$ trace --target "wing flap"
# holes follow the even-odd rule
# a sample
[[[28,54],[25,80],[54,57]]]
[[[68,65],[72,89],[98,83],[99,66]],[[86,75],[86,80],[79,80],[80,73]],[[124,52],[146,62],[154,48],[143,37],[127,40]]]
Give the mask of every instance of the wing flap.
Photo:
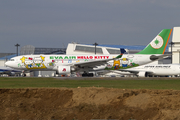
[[[86,67],[91,67],[91,68],[102,65],[107,64],[108,60],[109,61],[114,59],[109,59],[107,60],[98,60],[92,61],[82,62],[78,62],[74,64],[75,66]]]

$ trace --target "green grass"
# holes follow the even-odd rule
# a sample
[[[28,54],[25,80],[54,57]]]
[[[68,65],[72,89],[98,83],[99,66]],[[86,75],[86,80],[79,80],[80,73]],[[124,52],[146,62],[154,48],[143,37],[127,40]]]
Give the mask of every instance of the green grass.
[[[93,87],[91,86],[98,87],[114,88],[127,89],[169,89],[180,90],[180,79],[168,78],[110,78],[79,78],[71,79],[63,78],[65,79],[51,78],[33,78],[29,77],[25,78],[19,77],[13,78],[15,77],[0,77],[0,88],[56,88],[65,87],[69,88],[86,87]]]

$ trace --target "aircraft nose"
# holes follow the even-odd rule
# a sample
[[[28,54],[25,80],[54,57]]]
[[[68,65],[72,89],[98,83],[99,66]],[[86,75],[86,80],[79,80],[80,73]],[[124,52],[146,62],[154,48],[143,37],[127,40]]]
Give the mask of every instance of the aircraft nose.
[[[14,61],[8,61],[4,63],[6,64],[5,65],[12,68],[18,68],[18,64]]]
[[[5,65],[8,66],[9,66],[9,61],[5,62]]]
[[[9,61],[5,62],[5,65],[9,67],[15,67],[16,63],[15,65],[12,61]]]

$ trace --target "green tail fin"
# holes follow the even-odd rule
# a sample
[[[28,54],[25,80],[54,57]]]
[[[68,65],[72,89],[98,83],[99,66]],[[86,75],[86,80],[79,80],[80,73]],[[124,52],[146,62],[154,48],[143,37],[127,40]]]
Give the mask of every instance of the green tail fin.
[[[143,50],[138,53],[135,54],[164,54],[165,50],[169,40],[172,30],[173,29],[163,29],[148,45]]]

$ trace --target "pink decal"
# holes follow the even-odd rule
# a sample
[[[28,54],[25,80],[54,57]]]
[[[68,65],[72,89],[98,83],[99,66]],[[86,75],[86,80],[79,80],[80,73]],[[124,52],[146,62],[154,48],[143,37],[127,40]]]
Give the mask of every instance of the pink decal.
[[[29,57],[29,58],[27,59],[32,60],[34,59]]]
[[[89,59],[88,56],[84,56],[83,58],[85,59]]]
[[[93,59],[93,56],[77,56],[77,59]]]
[[[62,68],[64,69],[61,71],[66,72],[66,68]]]
[[[83,56],[77,56],[77,59],[83,59]]]
[[[88,57],[91,59],[93,59],[93,56]]]
[[[108,59],[110,57],[108,56],[94,56],[94,59]]]

